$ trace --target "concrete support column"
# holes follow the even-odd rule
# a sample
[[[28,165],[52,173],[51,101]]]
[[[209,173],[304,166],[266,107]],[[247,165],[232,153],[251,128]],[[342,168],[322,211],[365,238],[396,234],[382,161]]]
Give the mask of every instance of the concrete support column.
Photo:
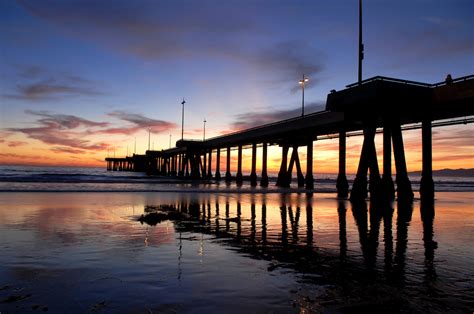
[[[305,178],[302,172],[301,166],[300,163],[299,156],[297,151],[298,147],[295,146],[294,149],[295,159],[295,163],[297,171],[297,177],[298,187],[304,187],[305,185]],[[289,183],[291,183],[290,181]]]
[[[238,167],[236,177],[236,182],[239,186],[240,185],[243,183],[242,168],[242,145],[239,145],[238,148]]]
[[[306,171],[305,186],[306,189],[312,189],[314,188],[313,167],[313,142],[314,141],[310,140],[307,145],[307,161],[306,165],[307,165]]]
[[[250,176],[251,186],[256,186],[257,184],[256,164],[257,150],[257,145],[258,144],[254,143],[252,145],[252,157],[251,174]]]
[[[185,155],[183,155],[184,160],[183,163],[183,174],[187,177],[189,177],[190,173],[189,172],[189,161],[190,163],[189,157],[189,153],[185,153]]]
[[[344,198],[348,196],[349,187],[346,175],[346,134],[345,130],[340,130],[339,135],[339,164],[338,175],[336,185],[338,197]]]
[[[364,129],[364,138],[358,169],[351,193],[350,197],[351,201],[359,201],[364,200],[368,196],[367,183],[367,173],[370,166],[376,166],[376,156],[377,155],[373,156],[375,149],[374,139],[376,130],[375,126],[369,126]],[[372,175],[373,169],[371,169],[371,178],[375,178],[375,174]],[[375,187],[375,182],[371,182],[374,184],[371,186]],[[377,168],[377,174],[378,172],[378,166]],[[374,161],[374,156],[375,158],[375,164]]]
[[[288,162],[287,161],[287,157],[289,149],[289,145],[284,144],[282,147],[282,157],[280,170],[278,176],[276,185],[282,187],[289,187],[289,185],[287,182],[287,176],[288,178],[287,171],[287,166]]]
[[[179,176],[180,174],[181,167],[180,164],[180,154],[177,154],[175,158],[176,166],[175,164],[176,170],[176,175]]]
[[[293,167],[295,165],[297,169],[297,176],[298,186],[300,187],[304,186],[304,177],[301,170],[298,153],[298,146],[294,146],[292,152],[289,164],[287,173],[286,182],[285,182],[289,187],[291,184],[291,182]]]
[[[230,170],[231,152],[231,148],[229,147],[227,147],[226,164],[226,172],[225,181],[229,183],[230,183],[232,179],[231,171]]]
[[[190,173],[190,177],[193,179],[199,179],[200,175],[200,171],[199,169],[200,163],[200,159],[198,162],[197,158],[200,157],[198,153],[193,153],[189,154],[189,161]]]
[[[203,178],[205,173],[205,167],[204,169],[202,160],[201,156],[201,153],[196,153],[196,158],[198,173],[198,179]]]
[[[176,176],[177,172],[177,155],[173,155],[172,160],[172,172],[173,176]]]
[[[208,163],[208,167],[207,176],[208,178],[212,178],[212,149],[210,149],[209,152]]]
[[[412,202],[414,198],[414,195],[412,190],[411,183],[408,177],[407,170],[403,141],[401,128],[400,124],[395,124],[392,129],[392,134],[394,154],[395,160],[396,170],[396,174],[397,192],[398,200],[404,202]]]
[[[175,155],[174,164],[174,173],[177,177],[178,174],[179,168],[178,158],[179,154],[177,154]]]
[[[427,119],[422,121],[422,175],[420,185],[420,195],[423,200],[433,200],[435,192],[434,189],[434,183],[432,175],[432,131],[431,120]]]
[[[269,186],[268,185],[267,163],[267,143],[263,143],[262,146],[262,173],[261,177],[260,186],[265,187]]]
[[[207,176],[207,153],[205,150],[202,155],[203,155],[202,161],[203,159],[202,170],[202,178],[206,178]]]
[[[220,148],[217,148],[216,153],[216,168],[215,177],[217,180],[221,179],[220,170]]]
[[[369,181],[369,188],[371,200],[378,199],[384,195],[381,194],[382,190],[381,178],[378,164],[377,155],[375,144],[375,135],[376,129],[375,127],[371,128],[371,132],[373,132],[373,140],[369,142],[369,147],[368,164],[370,172]]]
[[[389,123],[385,123],[383,131],[383,173],[382,178],[383,192],[384,196],[393,201],[395,191],[392,176],[392,170],[391,157],[392,153],[391,148],[392,147],[391,140],[391,131]]]

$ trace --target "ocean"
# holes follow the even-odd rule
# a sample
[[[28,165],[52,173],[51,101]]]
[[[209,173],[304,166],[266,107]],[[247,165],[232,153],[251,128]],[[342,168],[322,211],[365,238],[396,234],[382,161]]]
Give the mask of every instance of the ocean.
[[[0,171],[0,308],[1,314],[30,312],[69,313],[99,312],[108,313],[344,313],[361,312],[384,313],[471,313],[474,308],[474,274],[473,270],[474,208],[473,180],[464,178],[435,178],[437,193],[435,203],[421,203],[417,193],[413,204],[396,203],[375,204],[368,201],[355,204],[336,197],[334,175],[316,175],[316,193],[308,194],[305,190],[276,188],[272,183],[268,190],[246,184],[241,187],[210,181],[199,184],[129,172],[109,172],[101,168],[20,167],[1,166]],[[412,177],[415,192],[418,178]]]
[[[84,192],[206,192],[275,193],[293,191],[305,191],[297,188],[285,189],[275,187],[276,176],[270,175],[270,184],[268,188],[251,187],[247,179],[241,187],[236,187],[235,184],[227,185],[223,181],[219,182],[209,180],[198,184],[194,182],[168,177],[148,176],[144,173],[134,172],[108,171],[104,168],[61,167],[8,166],[0,166],[0,191],[49,192],[59,191]],[[474,177],[438,177],[434,176],[435,186],[437,192],[474,192]],[[321,174],[315,173],[315,192],[324,193],[336,193],[336,174]],[[418,191],[419,187],[420,175],[409,177],[413,185],[413,190]],[[351,186],[354,175],[348,174],[348,181]],[[296,188],[296,181],[291,185]],[[296,180],[295,175],[292,180]]]

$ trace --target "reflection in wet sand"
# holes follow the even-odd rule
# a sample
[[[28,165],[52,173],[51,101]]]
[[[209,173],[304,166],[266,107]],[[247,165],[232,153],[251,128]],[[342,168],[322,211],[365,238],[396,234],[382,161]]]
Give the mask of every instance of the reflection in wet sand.
[[[288,195],[201,195],[159,198],[146,195],[142,203],[143,212],[139,213],[138,202],[122,201],[113,206],[98,206],[99,200],[83,200],[68,216],[63,204],[44,204],[32,211],[31,202],[19,207],[16,216],[8,212],[8,202],[0,208],[4,218],[0,231],[4,237],[0,242],[7,254],[0,257],[2,264],[46,268],[61,265],[86,269],[91,279],[115,277],[127,282],[140,294],[160,289],[164,282],[175,295],[180,293],[178,287],[194,290],[193,286],[210,284],[202,289],[209,295],[200,297],[212,303],[217,298],[222,299],[221,307],[231,304],[225,299],[236,294],[236,286],[255,286],[252,296],[241,290],[237,294],[254,304],[260,304],[262,310],[270,309],[272,303],[286,300],[289,289],[299,309],[320,311],[325,309],[337,311],[356,310],[369,305],[379,310],[421,311],[435,306],[441,311],[453,309],[468,309],[474,297],[465,286],[474,279],[465,269],[470,267],[462,260],[450,259],[451,250],[456,244],[439,243],[439,232],[453,227],[435,219],[434,203],[416,203],[412,205],[397,203],[378,204],[369,202],[353,203],[326,196]],[[451,211],[467,210],[468,204],[463,208],[444,203],[440,215],[448,218],[445,223],[452,223],[454,216],[448,216]],[[258,286],[260,281],[276,280],[284,288],[272,296],[266,291],[271,285]],[[13,267],[7,266],[11,275],[0,274],[0,287],[7,279],[14,282],[28,279],[15,279]],[[309,289],[308,284],[319,289],[309,302],[299,289]],[[36,264],[29,263],[25,258],[32,245]],[[185,303],[183,310],[206,309],[194,303]],[[8,235],[24,233],[29,245]],[[291,281],[288,276],[296,280],[297,288],[287,289]],[[143,287],[134,282],[147,281],[150,274],[154,278]],[[117,290],[116,283],[109,282],[108,290]],[[0,301],[8,296],[7,292],[0,291]],[[469,241],[461,237],[460,249]],[[133,300],[122,295],[124,304]],[[277,309],[293,309],[286,304]],[[85,291],[81,298],[91,298]],[[36,256],[44,256],[45,264]],[[458,249],[466,255],[471,253]],[[41,235],[38,239],[31,235]]]

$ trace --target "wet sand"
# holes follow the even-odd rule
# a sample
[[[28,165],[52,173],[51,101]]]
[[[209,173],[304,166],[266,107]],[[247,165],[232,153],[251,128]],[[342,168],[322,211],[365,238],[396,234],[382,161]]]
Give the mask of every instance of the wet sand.
[[[474,227],[473,193],[453,192],[438,193],[434,208],[416,202],[411,206],[378,206],[367,203],[354,207],[350,202],[337,200],[334,194],[314,194],[311,198],[305,194],[157,193],[0,193],[0,312],[32,311],[71,312],[102,311],[107,312],[299,312],[303,310],[338,312],[368,309],[387,312],[470,312],[474,307],[474,275],[472,271]],[[160,219],[138,221],[141,216]]]

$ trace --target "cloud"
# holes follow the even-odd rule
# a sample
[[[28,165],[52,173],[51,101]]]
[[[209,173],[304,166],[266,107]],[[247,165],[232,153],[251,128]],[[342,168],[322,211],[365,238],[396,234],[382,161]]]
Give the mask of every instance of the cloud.
[[[168,131],[177,127],[175,123],[170,122],[161,120],[157,120],[146,117],[140,114],[132,113],[121,111],[115,111],[108,114],[110,116],[130,123],[131,125],[123,127],[112,128],[104,129],[100,131],[101,133],[112,134],[132,134],[150,128],[152,133],[156,134]]]
[[[97,122],[70,115],[55,114],[45,111],[37,111],[27,110],[25,113],[41,117],[35,122],[40,125],[36,127],[20,128],[13,128],[7,129],[7,131],[25,134],[30,138],[41,141],[46,144],[63,146],[75,149],[80,149],[98,151],[104,150],[108,148],[108,145],[104,143],[92,143],[84,137],[90,132],[90,128],[96,128],[108,126],[108,123],[104,122]],[[85,128],[87,131],[80,130]]]
[[[52,147],[50,150],[54,152],[60,153],[77,154],[84,154],[84,150],[76,149],[68,147],[61,147],[55,146],[57,147]]]
[[[266,112],[249,112],[237,115],[235,120],[232,124],[234,131],[246,129],[274,122],[291,118],[297,117],[301,115],[301,108],[294,108],[296,109],[280,110],[269,110]],[[325,109],[325,104],[321,103],[312,103],[308,104],[305,104],[305,113],[309,113],[321,111]]]
[[[293,40],[284,42],[277,43],[267,48],[247,56],[252,63],[264,70],[277,71],[280,75],[267,81],[271,83],[286,83],[292,79],[294,80],[301,79],[303,74],[312,78],[308,81],[304,88],[312,88],[317,81],[317,75],[322,71],[323,66],[320,61],[322,58],[321,54],[307,42]],[[291,92],[297,92],[300,88],[296,83]]]
[[[110,124],[106,122],[97,122],[85,119],[72,115],[54,114],[47,111],[42,111],[26,110],[25,113],[37,116],[44,117],[38,121],[45,125],[55,125],[59,128],[64,129],[72,129],[77,128],[82,126],[85,127],[105,127]]]
[[[93,96],[102,95],[103,93],[90,86],[85,86],[85,83],[79,83],[78,79],[75,84],[83,86],[76,86],[69,82],[62,81],[55,78],[50,78],[44,80],[38,81],[34,83],[18,85],[15,94],[3,94],[3,97],[11,99],[16,99],[33,101],[38,100],[48,100],[71,96]]]
[[[43,67],[36,65],[26,65],[18,64],[14,66],[18,72],[18,76],[25,82],[17,85],[14,92],[1,94],[5,98],[33,101],[50,100],[67,97],[88,96],[92,96],[103,95],[103,92],[97,89],[97,82],[66,72],[59,72],[51,71]]]
[[[22,146],[27,144],[26,142],[22,141],[12,141],[7,143],[8,147],[17,147]]]
[[[74,1],[49,1],[47,6],[26,0],[20,2],[31,14],[59,26],[61,30],[80,38],[97,43],[115,52],[123,53],[147,60],[175,60],[196,58],[203,59],[224,60],[246,65],[250,69],[259,69],[265,82],[273,84],[280,84],[297,79],[304,73],[312,78],[308,85],[308,89],[317,82],[316,75],[323,69],[320,52],[305,40],[279,40],[273,25],[261,17],[269,14],[270,8],[263,4],[254,3],[250,5],[237,6],[213,1],[155,2],[140,2],[139,6],[127,1],[114,1],[114,6],[106,2]],[[287,14],[277,10],[276,14]],[[298,90],[297,84],[292,90]]]
[[[5,158],[22,159],[35,159],[35,157],[30,155],[23,155],[11,153],[0,153],[0,158]],[[41,159],[50,159],[52,158],[41,156]]]
[[[29,65],[17,64],[16,67],[19,71],[19,75],[23,78],[30,79],[35,79],[46,74],[48,74],[47,73],[46,69],[40,66],[36,65]]]
[[[472,40],[472,25],[462,23],[437,17],[422,17],[424,24],[422,28],[402,31],[398,29],[385,33],[386,40],[374,46],[375,50],[374,54],[385,56],[385,60],[392,60],[392,66],[401,67],[411,66],[415,63],[426,62],[435,62],[442,59],[451,58],[458,56],[469,55],[474,53],[474,44]]]

